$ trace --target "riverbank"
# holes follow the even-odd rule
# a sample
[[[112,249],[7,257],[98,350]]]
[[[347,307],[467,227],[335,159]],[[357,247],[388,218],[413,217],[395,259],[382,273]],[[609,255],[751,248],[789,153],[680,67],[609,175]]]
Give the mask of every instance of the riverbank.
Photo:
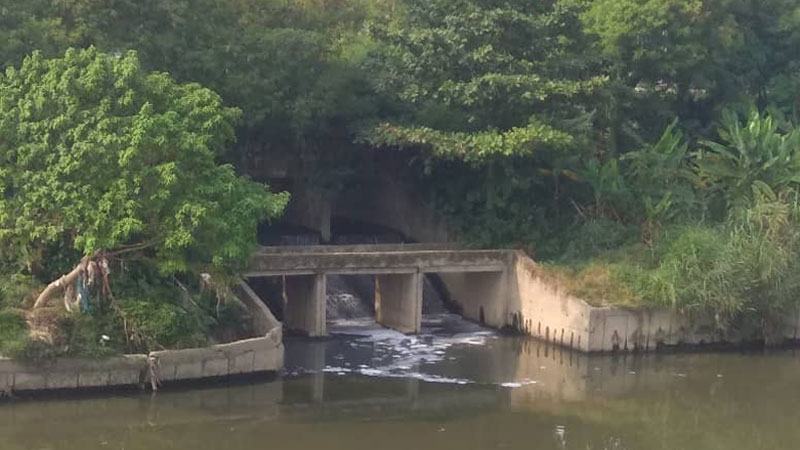
[[[688,316],[662,308],[643,308],[595,306],[573,295],[553,278],[550,269],[534,261],[522,251],[499,251],[505,270],[488,273],[442,273],[440,278],[459,314],[468,320],[498,330],[509,330],[534,337],[548,344],[589,353],[651,351],[665,349],[727,348],[733,341],[717,332],[712,321],[696,316]],[[279,371],[283,366],[283,325],[277,320],[261,298],[242,280],[233,289],[237,300],[248,309],[254,335],[245,339],[198,348],[153,351],[101,359],[57,358],[34,364],[0,358],[0,391],[9,392],[131,386],[148,386],[156,390],[162,383],[228,377],[243,374]],[[796,342],[800,328],[800,315],[788,318],[781,331],[783,339]],[[411,342],[420,338],[409,336],[402,339]],[[742,335],[740,341],[746,343],[751,337]],[[352,369],[341,368],[345,374]]]
[[[240,282],[235,290],[237,297],[250,313],[250,327],[254,333],[253,337],[232,342],[199,348],[154,351],[146,354],[131,354],[99,359],[73,358],[54,358],[34,363],[0,357],[0,393],[7,395],[17,392],[50,390],[111,388],[136,386],[157,389],[164,383],[226,377],[237,375],[279,371],[283,366],[282,325],[244,283]]]

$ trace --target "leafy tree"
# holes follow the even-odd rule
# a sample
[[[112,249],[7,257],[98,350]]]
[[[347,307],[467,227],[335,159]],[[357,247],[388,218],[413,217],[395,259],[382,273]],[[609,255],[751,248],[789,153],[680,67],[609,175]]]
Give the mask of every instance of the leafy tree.
[[[0,68],[16,65],[20,63],[25,56],[36,50],[40,51],[49,56],[54,56],[64,51],[68,46],[79,44],[79,37],[78,33],[71,32],[62,19],[53,13],[55,9],[52,0],[33,0],[22,2],[11,0],[0,0]]]
[[[86,21],[93,33],[86,42],[109,52],[135,49],[140,53],[143,65],[150,69],[167,71],[180,81],[198,82],[218,92],[227,103],[243,110],[243,119],[238,130],[240,160],[248,165],[269,155],[279,157],[309,149],[313,158],[318,147],[331,141],[348,144],[351,140],[349,125],[357,118],[376,113],[363,74],[349,58],[355,46],[364,45],[355,36],[369,10],[365,0],[343,0],[332,2],[261,0],[237,0],[222,2],[214,0],[169,1],[149,0],[140,2],[91,0],[71,2],[74,22]]]
[[[383,47],[372,61],[378,90],[394,95],[406,107],[407,114],[366,131],[366,140],[374,145],[427,148],[437,157],[480,163],[495,156],[530,155],[534,150],[570,147],[589,113],[582,99],[605,81],[602,77],[592,76],[582,60],[576,57],[580,39],[579,23],[573,10],[554,1],[532,2],[527,1],[487,2],[472,0],[406,0],[397,18],[373,26],[373,34]]]
[[[47,59],[37,52],[25,59],[20,69],[9,68],[0,79],[0,245],[5,253],[24,249],[24,254],[31,255],[30,267],[48,263],[48,248],[73,248],[86,259],[135,257],[148,259],[166,272],[189,270],[223,270],[248,256],[255,243],[256,225],[265,218],[279,216],[288,199],[285,194],[271,194],[266,187],[237,176],[230,165],[219,165],[214,161],[233,140],[238,110],[224,107],[218,95],[197,84],[178,84],[167,74],[144,71],[135,52],[119,56],[106,55],[93,48],[85,50],[70,50],[61,58]],[[50,285],[36,303],[43,303],[58,286]],[[79,264],[65,282],[87,269]]]
[[[129,49],[137,50],[143,68],[168,72],[179,82],[198,82],[220,94],[226,104],[241,108],[243,116],[237,128],[239,154],[228,155],[257,170],[254,161],[297,154],[297,150],[311,150],[313,159],[319,147],[332,141],[340,145],[351,144],[352,122],[376,113],[376,106],[364,74],[355,63],[370,45],[359,34],[363,21],[389,1],[341,0],[330,2],[298,0],[220,0],[34,0],[21,4],[12,0],[0,0],[0,38],[0,63],[17,66],[26,54],[39,49],[46,57],[62,54],[69,47],[95,47],[109,54],[125,53]]]
[[[581,10],[581,20],[585,32],[594,38],[593,47],[601,59],[610,79],[599,121],[609,132],[610,145],[619,153],[641,146],[641,141],[654,141],[669,122],[678,116],[692,138],[709,133],[720,111],[734,105],[755,102],[762,108],[774,103],[786,111],[791,111],[796,102],[799,83],[796,50],[800,36],[796,2],[783,0],[574,0]]]

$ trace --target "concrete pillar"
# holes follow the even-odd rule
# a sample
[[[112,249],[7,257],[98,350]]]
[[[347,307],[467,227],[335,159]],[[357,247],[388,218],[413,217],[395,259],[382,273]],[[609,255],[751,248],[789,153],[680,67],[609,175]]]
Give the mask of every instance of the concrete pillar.
[[[418,333],[421,329],[422,299],[422,285],[423,275],[417,272],[408,274],[395,274],[377,275],[375,283],[375,300],[376,322],[386,327],[405,333]]]
[[[311,337],[325,336],[327,332],[326,327],[326,275],[322,274],[308,275],[284,276],[284,325],[287,329],[304,333]]]

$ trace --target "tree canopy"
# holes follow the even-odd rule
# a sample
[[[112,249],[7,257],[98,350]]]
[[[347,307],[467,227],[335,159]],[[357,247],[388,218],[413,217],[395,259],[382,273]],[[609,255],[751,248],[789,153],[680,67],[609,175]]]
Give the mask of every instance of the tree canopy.
[[[267,187],[238,176],[232,166],[217,164],[216,159],[234,139],[234,128],[241,112],[224,106],[218,94],[197,84],[180,84],[164,73],[144,71],[135,52],[109,56],[91,48],[84,50],[68,50],[63,57],[49,59],[37,52],[26,58],[19,69],[10,67],[0,78],[0,246],[28,256],[33,264],[54,247],[72,247],[85,256],[101,251],[138,251],[167,271],[225,265],[247,257],[254,246],[256,228],[263,219],[279,215],[287,201],[287,195],[270,193]]]
[[[370,44],[359,33],[366,18],[392,0],[285,1],[281,0],[145,0],[132,2],[128,0],[36,0],[30,1],[0,0],[0,42],[0,66],[19,64],[24,56],[37,49],[50,58],[60,55],[69,47],[84,48],[91,45],[106,53],[124,53],[129,49],[137,50],[143,69],[169,72],[179,82],[197,82],[219,93],[227,104],[244,111],[236,130],[239,152],[230,158],[255,158],[268,154],[273,156],[300,148],[315,148],[333,138],[348,143],[357,119],[375,113],[375,103],[356,61]]]
[[[435,156],[478,162],[494,156],[529,155],[538,148],[566,148],[572,144],[577,124],[591,112],[586,108],[585,96],[606,82],[604,77],[594,73],[578,57],[577,16],[572,8],[563,7],[552,1],[537,2],[517,1],[495,3],[470,0],[447,1],[443,0],[427,1],[407,0],[397,18],[374,26],[374,36],[385,45],[375,59],[377,88],[393,93],[406,107],[406,113],[395,121],[385,123],[367,132],[367,141],[376,145],[428,147]]]

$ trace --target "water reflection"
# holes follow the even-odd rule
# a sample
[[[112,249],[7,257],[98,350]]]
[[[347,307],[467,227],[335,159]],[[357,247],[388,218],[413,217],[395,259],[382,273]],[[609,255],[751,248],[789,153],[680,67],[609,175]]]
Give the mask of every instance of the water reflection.
[[[796,401],[800,396],[800,360],[790,353],[763,355],[695,355],[592,357],[548,347],[532,340],[490,336],[480,345],[469,343],[447,345],[443,355],[406,359],[415,365],[399,372],[421,374],[413,378],[376,372],[393,366],[386,347],[373,340],[349,338],[323,342],[292,342],[287,362],[294,373],[272,382],[181,391],[71,400],[56,399],[18,402],[0,405],[0,450],[167,449],[257,449],[269,447],[285,449],[406,449],[413,448],[462,449],[797,449],[800,438]],[[468,384],[440,382],[447,379],[468,380]],[[441,344],[435,337],[428,341],[431,348]]]

